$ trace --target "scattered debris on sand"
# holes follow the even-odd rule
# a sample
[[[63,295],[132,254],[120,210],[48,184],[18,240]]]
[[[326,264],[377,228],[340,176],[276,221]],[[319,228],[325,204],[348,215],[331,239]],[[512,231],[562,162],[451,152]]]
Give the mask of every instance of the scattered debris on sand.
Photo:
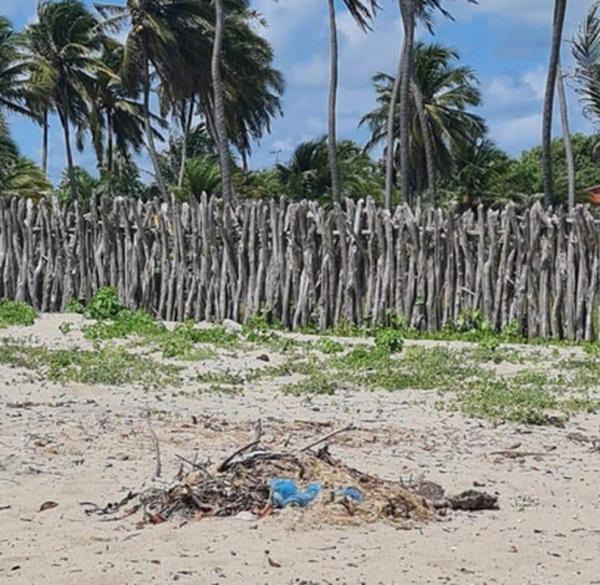
[[[302,518],[310,523],[342,525],[387,521],[407,527],[445,515],[448,509],[473,511],[498,508],[498,497],[474,489],[447,498],[442,487],[432,482],[422,481],[408,485],[404,482],[383,479],[348,466],[331,455],[326,442],[335,436],[354,430],[353,424],[334,430],[294,451],[275,451],[264,449],[261,443],[262,427],[257,423],[254,439],[237,450],[218,465],[203,464],[180,457],[182,464],[177,475],[171,483],[160,480],[160,449],[155,444],[157,459],[156,476],[151,486],[128,494],[121,500],[102,507],[90,502],[81,502],[88,515],[100,516],[107,520],[119,520],[141,513],[141,518],[137,523],[138,527],[162,523],[176,516],[189,520],[200,520],[207,517],[240,517],[256,519],[272,515],[290,502],[304,508]],[[275,484],[293,488],[292,497],[287,500],[275,492]],[[296,486],[308,486],[306,492],[296,491]]]

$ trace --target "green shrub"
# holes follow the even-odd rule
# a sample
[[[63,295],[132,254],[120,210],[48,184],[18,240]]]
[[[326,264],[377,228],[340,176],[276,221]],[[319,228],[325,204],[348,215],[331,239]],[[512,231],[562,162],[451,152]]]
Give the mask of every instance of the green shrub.
[[[72,298],[68,302],[65,308],[65,313],[85,314],[85,307],[84,303],[80,300]]]
[[[88,318],[99,320],[112,319],[116,318],[121,311],[125,310],[125,307],[120,300],[116,290],[112,287],[101,287],[96,293],[90,301],[89,305],[85,313]]]
[[[401,351],[405,342],[400,332],[394,329],[386,328],[377,331],[375,335],[375,346],[380,350],[390,353],[395,353]]]
[[[325,354],[331,354],[338,353],[342,352],[344,348],[342,344],[330,338],[326,337],[318,340],[316,344],[316,348],[320,351]]]
[[[5,299],[0,301],[0,328],[12,326],[24,325],[25,326],[33,325],[37,316],[37,312],[30,306],[24,303]]]
[[[140,310],[132,312],[125,309],[121,309],[112,320],[100,320],[93,324],[83,326],[82,330],[85,338],[92,340],[102,340],[124,338],[130,335],[136,335],[145,338],[149,338],[156,337],[167,331],[164,325],[155,321],[148,313]]]

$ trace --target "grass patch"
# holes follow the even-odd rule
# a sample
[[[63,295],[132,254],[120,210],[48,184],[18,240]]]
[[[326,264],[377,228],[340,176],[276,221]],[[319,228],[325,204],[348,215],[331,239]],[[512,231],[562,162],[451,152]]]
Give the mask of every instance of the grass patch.
[[[318,340],[316,344],[316,349],[322,353],[327,354],[331,354],[340,353],[344,351],[344,346],[337,341],[327,337]]]
[[[397,357],[379,347],[369,347],[361,346],[355,348],[345,355],[332,361],[331,365],[341,377],[352,383],[374,389],[378,388],[393,391],[406,389],[447,390],[456,387],[457,383],[473,376],[483,374],[481,370],[465,361],[460,353],[446,348],[432,348],[410,347]]]
[[[43,377],[53,382],[74,382],[93,385],[109,385],[138,384],[147,387],[161,387],[169,385],[175,386],[182,382],[179,375],[180,367],[161,364],[148,358],[129,353],[123,348],[98,348],[92,351],[86,351],[77,349],[67,350],[51,350],[41,347],[28,347],[12,344],[5,344],[0,347],[0,363],[8,364],[18,367],[22,367],[40,372]]]
[[[567,383],[564,376],[551,377],[537,371],[525,370],[512,377],[479,379],[470,381],[458,394],[456,402],[461,411],[468,415],[495,421],[507,421],[528,424],[541,425],[565,422],[570,415],[580,412],[592,412],[600,407],[600,401],[592,399],[584,393],[574,396],[573,391],[581,392],[581,387],[571,387],[566,391]]]
[[[101,341],[137,337],[143,343],[155,344],[166,358],[174,358],[192,361],[198,361],[215,358],[216,354],[213,349],[195,347],[199,344],[209,344],[223,346],[231,346],[238,342],[237,335],[227,332],[223,327],[198,328],[191,322],[181,323],[171,330],[144,311],[128,311],[114,297],[113,289],[100,289],[90,304],[86,314],[97,319],[95,323],[83,326],[82,331],[86,339],[93,341]]]
[[[213,384],[208,388],[207,392],[212,393],[223,395],[232,395],[230,396],[238,395],[243,393],[243,386],[224,384]]]
[[[297,382],[284,385],[281,390],[285,394],[297,396],[306,395],[331,395],[335,394],[338,385],[333,381],[329,375],[319,372],[313,372],[302,380]]]
[[[244,376],[239,373],[234,373],[224,371],[226,372],[209,372],[201,373],[196,376],[196,380],[201,383],[221,384],[228,385],[243,385],[245,381]]]
[[[37,312],[30,306],[24,303],[5,299],[0,301],[0,328],[3,328],[13,326],[29,326],[33,325],[37,316]]]

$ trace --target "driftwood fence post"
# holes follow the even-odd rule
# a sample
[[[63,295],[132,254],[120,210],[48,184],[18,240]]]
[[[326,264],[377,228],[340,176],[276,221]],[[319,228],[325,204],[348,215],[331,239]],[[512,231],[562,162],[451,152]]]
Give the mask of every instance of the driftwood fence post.
[[[62,311],[71,298],[87,301],[100,286],[114,286],[130,308],[140,308],[166,320],[246,320],[259,312],[291,329],[312,324],[322,329],[341,323],[384,324],[396,315],[419,329],[434,331],[453,322],[465,311],[476,311],[497,330],[515,323],[529,337],[597,340],[600,332],[598,282],[600,263],[600,230],[588,207],[576,207],[572,212],[535,205],[521,213],[510,203],[502,211],[478,209],[459,215],[436,209],[412,209],[404,204],[391,212],[377,207],[373,201],[345,201],[326,210],[313,202],[245,201],[233,205],[205,197],[185,203],[143,202],[120,198],[93,199],[88,205],[0,198],[0,297],[25,301],[41,311]]]

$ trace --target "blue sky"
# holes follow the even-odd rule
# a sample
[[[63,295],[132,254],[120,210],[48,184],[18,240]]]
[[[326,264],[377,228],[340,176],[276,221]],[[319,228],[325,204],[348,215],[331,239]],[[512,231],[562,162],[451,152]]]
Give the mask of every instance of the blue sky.
[[[539,143],[541,131],[541,108],[552,21],[552,0],[480,0],[479,5],[468,4],[462,0],[448,0],[447,5],[455,16],[454,22],[437,19],[435,40],[459,49],[463,62],[478,70],[484,102],[481,112],[488,121],[491,137],[512,154]],[[286,160],[297,143],[325,134],[328,81],[328,38],[327,3],[323,0],[254,0],[254,5],[267,19],[269,26],[263,32],[273,45],[276,57],[276,65],[285,75],[284,117],[273,122],[272,131],[255,149],[250,165],[256,169],[271,164],[277,159]],[[378,71],[394,73],[402,39],[397,0],[380,0],[381,10],[371,33],[365,35],[356,26],[339,0],[338,26],[340,31],[340,87],[338,111],[339,137],[365,142],[366,130],[357,128],[359,118],[374,106],[375,96],[371,86],[371,77]],[[10,118],[12,131],[23,152],[35,160],[39,160],[40,130],[29,122],[14,116]],[[2,0],[0,11],[9,16],[18,28],[34,17],[37,0]],[[50,172],[52,179],[57,180],[64,165],[64,153],[59,125],[56,120],[51,129]],[[593,0],[569,0],[565,39],[571,39]],[[583,117],[575,93],[569,88],[572,130],[589,132],[593,129],[591,123]],[[93,154],[87,149],[77,155],[77,163],[92,169],[95,165]],[[568,45],[565,41],[563,60],[567,69],[572,65]],[[419,31],[423,41],[430,37],[425,31]],[[141,159],[142,167],[149,168],[148,160]]]

